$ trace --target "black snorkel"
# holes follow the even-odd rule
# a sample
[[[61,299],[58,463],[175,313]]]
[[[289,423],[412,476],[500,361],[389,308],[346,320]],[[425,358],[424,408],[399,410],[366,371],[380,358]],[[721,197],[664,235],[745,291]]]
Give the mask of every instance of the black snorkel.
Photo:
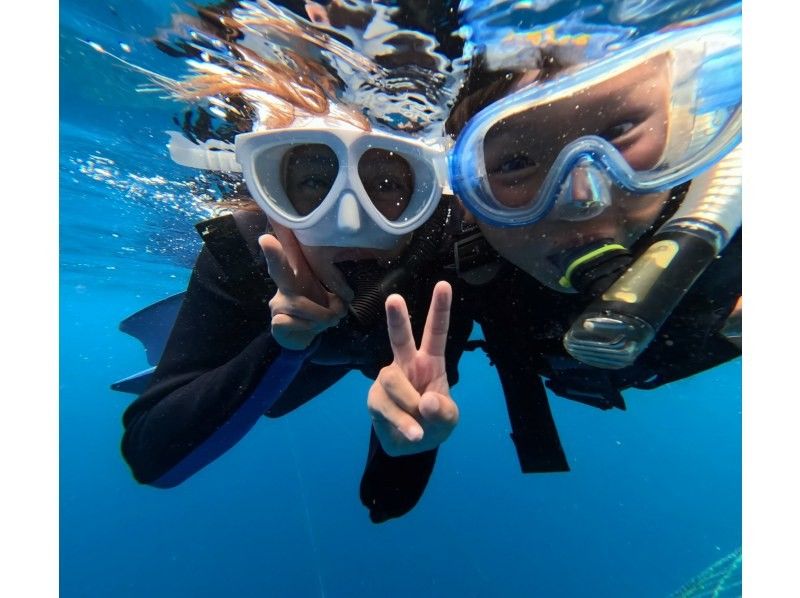
[[[653,236],[647,249],[606,289],[601,290],[594,302],[581,314],[564,337],[564,347],[575,359],[592,366],[608,369],[619,369],[632,365],[650,344],[659,330],[690,288],[725,247],[741,225],[741,152],[738,146],[713,168],[694,179],[679,209]]]

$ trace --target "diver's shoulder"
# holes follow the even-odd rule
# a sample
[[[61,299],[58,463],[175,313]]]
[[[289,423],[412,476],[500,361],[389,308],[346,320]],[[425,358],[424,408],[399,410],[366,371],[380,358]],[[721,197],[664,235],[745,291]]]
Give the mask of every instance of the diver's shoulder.
[[[269,230],[269,224],[266,216],[262,211],[239,209],[199,222],[196,227],[204,243],[204,253],[211,256],[221,276],[243,288],[243,293],[249,292],[242,284],[247,282],[261,286],[268,278],[265,258],[258,242],[259,237]]]
[[[269,230],[269,222],[265,213],[261,209],[254,208],[252,209],[241,209],[231,212],[238,228],[242,235],[248,242],[254,241],[256,244],[259,237]]]

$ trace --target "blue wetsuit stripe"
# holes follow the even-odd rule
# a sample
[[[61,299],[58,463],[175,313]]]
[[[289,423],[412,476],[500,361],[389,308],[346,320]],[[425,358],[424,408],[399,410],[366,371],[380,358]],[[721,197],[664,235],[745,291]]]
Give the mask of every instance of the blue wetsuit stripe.
[[[176,486],[232,448],[256,423],[284,392],[297,375],[303,365],[306,358],[313,352],[313,346],[303,351],[292,351],[284,349],[263,375],[260,382],[249,398],[245,400],[236,412],[205,441],[198,446],[175,466],[151,484],[160,488],[170,488]]]

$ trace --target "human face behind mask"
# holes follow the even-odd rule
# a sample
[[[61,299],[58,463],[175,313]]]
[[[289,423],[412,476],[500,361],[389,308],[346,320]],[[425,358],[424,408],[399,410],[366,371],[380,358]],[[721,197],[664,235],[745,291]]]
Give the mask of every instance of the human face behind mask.
[[[283,156],[281,167],[281,183],[291,204],[300,216],[307,216],[317,209],[331,189],[339,173],[338,159],[331,148],[323,144],[300,144],[292,147]],[[366,151],[359,162],[359,176],[366,192],[381,215],[391,221],[396,221],[406,209],[414,190],[414,174],[407,161],[398,155],[382,149],[373,148]],[[343,281],[335,264],[350,261],[374,260],[385,262],[397,257],[407,245],[411,234],[394,237],[394,246],[382,249],[358,247],[345,247],[321,245],[301,245],[301,249],[310,267],[328,288],[341,290]],[[289,230],[272,220],[273,228],[281,238],[291,234]],[[349,297],[350,292],[344,291],[345,298]]]
[[[281,180],[287,196],[298,213],[305,217],[318,208],[330,190],[338,174],[338,161],[335,154],[328,146],[321,144],[303,144],[292,147],[283,157],[282,165]],[[402,157],[386,150],[378,149],[371,149],[366,151],[359,162],[358,171],[364,188],[377,209],[384,217],[391,221],[396,221],[406,208],[414,189],[414,177],[410,166]]]
[[[665,148],[667,133],[667,73],[663,60],[654,60],[629,71],[623,75],[547,105],[542,110],[532,109],[503,121],[491,129],[485,138],[484,149],[490,187],[498,202],[512,208],[520,207],[536,194],[561,149],[568,143],[586,135],[596,135],[609,141],[636,170],[653,167],[659,160]],[[592,216],[598,193],[592,171],[578,167],[571,172],[558,203],[542,220],[527,226],[511,228],[497,226],[481,220],[479,224],[486,238],[502,256],[550,288],[567,291],[560,282],[569,263],[581,249],[604,241],[629,247],[655,222],[663,208],[668,192],[639,195],[615,186],[602,190],[607,196],[602,210]],[[534,81],[538,73],[532,72],[523,77],[512,89],[512,93]],[[587,217],[580,217],[584,209]]]
[[[478,220],[489,242],[505,257],[553,289],[571,290],[570,272],[607,251],[625,251],[654,224],[663,211],[671,190],[711,167],[741,141],[741,14],[727,13],[721,19],[652,34],[603,60],[561,70],[550,58],[541,62],[545,68],[514,76],[511,87],[496,79],[484,90],[473,90],[455,109],[447,128],[459,132],[450,163],[451,184],[460,199]],[[492,75],[478,70],[476,80]]]
[[[236,160],[241,167],[250,193],[271,220],[292,229],[302,245],[390,250],[402,244],[404,238],[422,225],[434,211],[446,182],[445,157],[440,149],[406,135],[363,129],[338,121],[314,120],[288,128],[237,135],[235,143]]]
[[[445,179],[444,156],[442,152],[409,136],[361,129],[341,122],[323,122],[319,119],[304,126],[239,135],[236,140],[236,156],[251,194],[269,218],[279,237],[291,234],[296,238],[307,263],[321,281],[330,289],[344,289],[343,279],[336,264],[374,260],[386,267],[403,253],[414,231],[426,222],[438,204]],[[344,298],[352,293],[337,293]]]
[[[439,139],[423,140],[404,134],[375,130],[333,117],[310,117],[296,120],[290,127],[261,130],[236,136],[234,144],[215,143],[193,144],[174,133],[169,146],[171,158],[181,165],[214,170],[241,172],[251,196],[266,215],[281,242],[297,243],[309,266],[328,289],[343,289],[342,298],[352,295],[334,264],[345,262],[375,260],[385,265],[401,255],[410,242],[413,232],[427,222],[435,210],[447,185],[446,155]]]

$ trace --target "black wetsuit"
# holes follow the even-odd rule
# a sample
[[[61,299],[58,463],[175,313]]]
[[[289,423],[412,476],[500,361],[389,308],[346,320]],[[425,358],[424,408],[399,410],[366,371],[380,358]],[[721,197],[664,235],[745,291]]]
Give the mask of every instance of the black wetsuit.
[[[509,268],[480,291],[483,296],[509,298],[501,310],[494,301],[467,301],[475,306],[474,319],[480,323],[485,335],[487,351],[494,361],[513,371],[535,372],[544,378],[548,387],[557,394],[602,408],[624,407],[620,392],[627,388],[651,389],[701,372],[739,356],[742,351],[719,332],[741,295],[741,232],[738,232],[721,254],[698,279],[672,313],[649,346],[632,366],[618,370],[607,370],[581,364],[567,353],[563,345],[563,336],[592,299],[550,290],[517,269]]]
[[[372,379],[393,360],[383,317],[367,331],[354,326],[349,315],[337,327],[324,333],[306,354],[282,350],[271,335],[269,301],[276,289],[267,274],[266,264],[256,240],[266,230],[267,220],[260,212],[238,212],[235,221],[246,243],[214,258],[208,241],[197,259],[180,312],[148,389],[132,403],[125,413],[122,452],[138,482],[171,488],[228,448],[255,423],[248,420],[230,437],[218,439],[224,427],[243,411],[267,372],[282,354],[295,354],[290,365],[302,364],[285,389],[268,389],[280,394],[264,415],[272,418],[286,414],[322,392],[352,370],[359,370]],[[360,495],[375,522],[406,513],[419,500],[433,468],[436,450],[396,459],[385,454],[372,431]],[[411,314],[413,331],[419,343],[434,283],[442,278],[437,268],[417,270],[403,292]],[[448,379],[454,385],[458,378],[457,365],[473,324],[467,316],[455,313],[451,320],[445,357]],[[198,452],[206,451],[210,443],[214,445],[202,464],[189,463]]]
[[[323,334],[306,354],[283,351],[271,337],[268,301],[275,291],[256,239],[266,228],[266,218],[260,213],[242,212],[235,217],[244,243],[237,249],[212,255],[210,237],[198,258],[182,308],[149,388],[125,412],[122,451],[138,481],[166,488],[176,484],[228,448],[260,418],[257,412],[243,428],[219,442],[215,440],[245,410],[244,405],[265,386],[278,397],[263,414],[272,418],[286,414],[329,387],[353,369],[373,379],[392,359],[383,317],[367,330],[355,325],[350,316]],[[447,376],[452,386],[458,380],[457,365],[462,352],[475,346],[467,341],[474,320],[481,324],[485,337],[484,347],[498,371],[507,402],[514,441],[523,472],[569,471],[550,410],[544,384],[557,394],[602,408],[624,407],[621,391],[628,387],[651,388],[699,372],[740,355],[740,351],[717,333],[741,292],[741,238],[738,234],[720,258],[714,262],[676,309],[650,347],[631,368],[612,372],[582,365],[567,355],[561,343],[564,333],[589,299],[550,291],[506,262],[492,282],[474,287],[454,279],[454,299],[446,353]],[[436,451],[400,458],[388,457],[371,431],[368,456],[361,485],[361,499],[375,523],[404,514],[418,503],[434,467]],[[415,337],[419,343],[433,285],[453,272],[446,257],[416,271],[404,290],[399,289],[409,305]],[[205,460],[188,466],[177,477],[173,474],[207,445],[217,446]],[[292,354],[288,379],[267,371],[288,354]]]

